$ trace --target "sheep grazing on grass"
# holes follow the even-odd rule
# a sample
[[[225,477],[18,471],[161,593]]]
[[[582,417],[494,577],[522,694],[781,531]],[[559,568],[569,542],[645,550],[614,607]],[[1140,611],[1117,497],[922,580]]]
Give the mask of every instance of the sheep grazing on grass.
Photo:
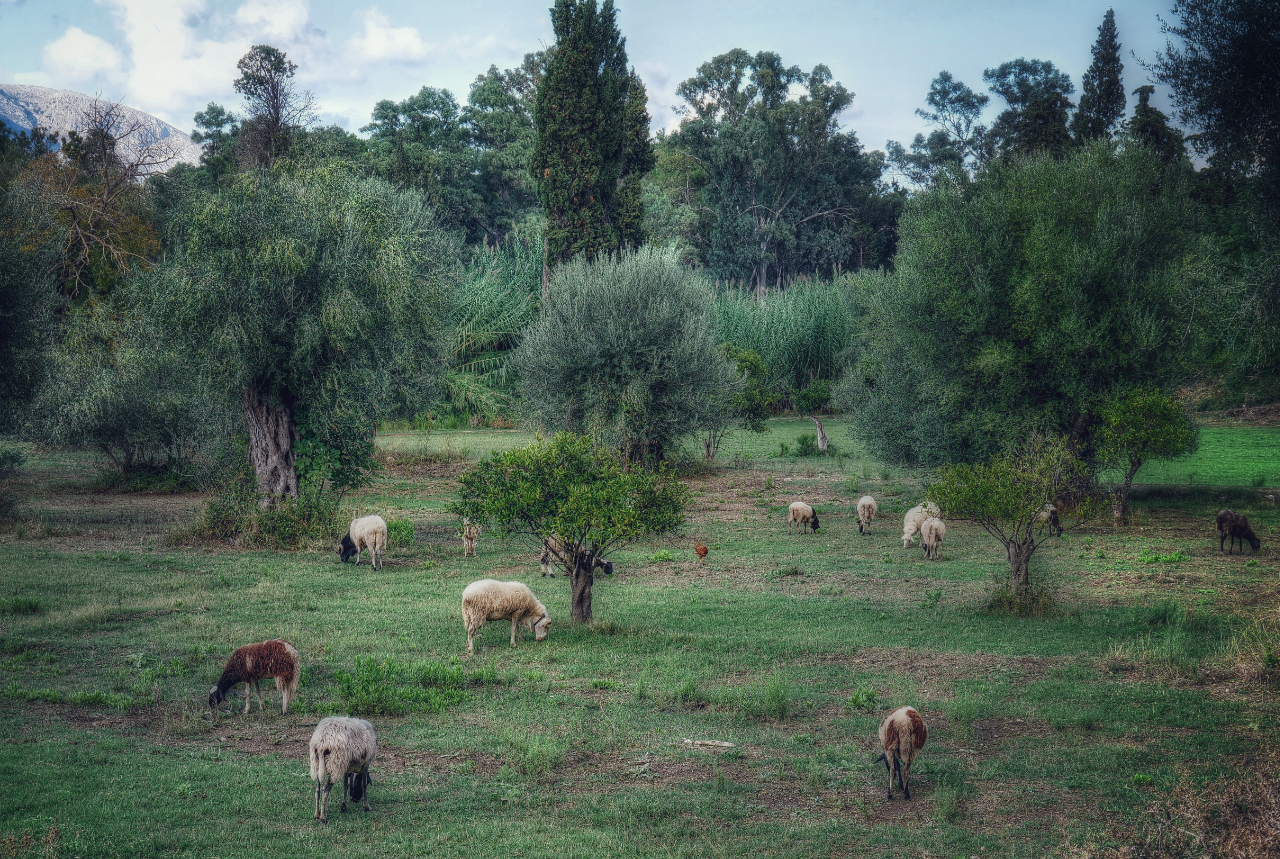
[[[572,550],[573,546],[567,546],[559,536],[553,535],[544,541],[540,562],[541,575],[555,578],[557,569],[564,569],[557,564],[561,558],[567,559]],[[605,575],[612,575],[614,571],[612,562],[598,557],[593,561],[593,570],[599,570]]]
[[[940,549],[946,534],[946,526],[944,521],[935,517],[929,517],[921,526],[922,543],[926,560],[931,558],[937,560],[940,556]]]
[[[464,550],[464,557],[476,555],[476,551],[478,539],[480,532],[479,526],[473,523],[468,519],[464,519],[462,534],[462,538]]]
[[[1065,529],[1060,524],[1056,506],[1051,503],[1046,503],[1041,511],[1037,514],[1036,521],[1037,526],[1043,529],[1047,527],[1052,532],[1056,532],[1056,536],[1061,536]]]
[[[282,715],[287,713],[289,703],[297,694],[300,672],[300,658],[297,650],[287,641],[275,639],[240,647],[233,653],[217,683],[209,690],[209,705],[216,715],[218,705],[226,701],[230,690],[237,684],[243,681],[246,685],[244,714],[249,712],[252,692],[257,691],[261,711],[265,709],[258,681],[265,678],[275,678],[276,688],[282,692]]]
[[[884,752],[876,762],[884,762],[889,773],[888,800],[893,799],[893,779],[896,771],[905,799],[910,800],[909,781],[909,771],[916,755],[925,745],[929,731],[921,716],[913,707],[903,706],[893,711],[883,720],[878,731]]]
[[[803,533],[807,532],[816,533],[819,529],[820,525],[818,517],[815,511],[810,505],[797,501],[789,505],[788,520],[788,534],[793,524],[797,525],[797,533]]]
[[[382,566],[381,559],[385,552],[388,540],[387,524],[380,516],[372,515],[351,521],[348,533],[342,539],[338,551],[342,561],[347,562],[354,558],[358,567],[362,550],[367,548],[371,553],[373,569],[377,570]]]
[[[1260,550],[1261,542],[1252,529],[1246,516],[1225,508],[1217,514],[1216,521],[1217,534],[1220,539],[1220,553],[1225,542],[1230,538],[1231,542],[1227,547],[1227,551],[1230,555],[1238,539],[1243,554],[1245,541],[1249,543],[1256,552]]]
[[[551,622],[544,606],[526,585],[520,582],[485,579],[471,583],[464,591],[462,598],[462,612],[467,634],[467,655],[474,654],[473,639],[485,622],[507,619],[511,621],[511,646],[516,647],[519,626],[534,629],[535,641],[542,641],[548,633]]]
[[[327,824],[327,798],[334,782],[341,780],[343,784],[342,812],[346,813],[348,792],[352,801],[362,801],[365,811],[372,811],[368,799],[368,787],[371,783],[369,768],[377,753],[376,732],[370,723],[362,719],[347,717],[326,717],[319,722],[310,740],[309,749],[310,777],[315,783],[315,819]]]
[[[869,533],[871,524],[878,510],[878,506],[872,495],[865,495],[857,501],[857,508],[859,519],[859,530],[860,534],[864,534]]]
[[[904,516],[903,529],[903,548],[909,548],[924,522],[927,518],[941,518],[940,508],[932,502],[925,502],[908,511]]]

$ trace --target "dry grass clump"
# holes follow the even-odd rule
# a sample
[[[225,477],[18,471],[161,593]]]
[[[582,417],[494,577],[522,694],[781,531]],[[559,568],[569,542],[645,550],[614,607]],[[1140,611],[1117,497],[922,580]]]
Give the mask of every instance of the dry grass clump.
[[[1239,775],[1224,776],[1205,785],[1196,785],[1184,777],[1170,797],[1152,804],[1135,831],[1122,833],[1123,845],[1104,847],[1067,845],[1057,854],[1065,859],[1259,859],[1280,855],[1280,764],[1279,755],[1273,751],[1262,757],[1250,757],[1241,762]]]
[[[455,447],[451,439],[438,449],[431,449],[425,441],[396,448],[379,448],[373,457],[383,469],[392,474],[411,474],[430,470],[434,467],[456,464],[467,461],[470,453],[469,449]]]
[[[1234,666],[1244,682],[1264,682],[1280,678],[1280,618],[1260,618],[1232,638],[1227,650],[1227,658]]]

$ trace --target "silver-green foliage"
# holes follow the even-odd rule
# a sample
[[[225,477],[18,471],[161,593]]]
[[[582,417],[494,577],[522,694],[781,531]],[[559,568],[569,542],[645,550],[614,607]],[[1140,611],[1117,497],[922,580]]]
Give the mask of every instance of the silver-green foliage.
[[[520,377],[525,415],[542,428],[589,434],[633,459],[662,460],[682,438],[729,421],[727,398],[743,383],[719,347],[710,291],[699,275],[680,265],[672,253],[647,248],[590,263],[580,257],[558,267],[552,279],[550,300],[528,330],[522,343],[512,356],[512,367]]]
[[[773,292],[760,302],[738,291],[726,291],[717,297],[714,306],[717,335],[721,342],[731,342],[740,349],[754,351],[764,359],[773,382],[802,389],[815,379],[833,379],[838,377],[856,341],[860,327],[860,284],[879,275],[868,274],[841,277],[834,281],[798,284],[782,292]]]
[[[348,165],[327,163],[243,174],[232,187],[218,193],[190,191],[172,225],[170,256],[154,273],[135,282],[132,298],[184,342],[191,365],[205,369],[233,394],[256,389],[268,398],[314,411],[343,400],[371,411],[410,411],[433,390],[441,365],[435,337],[458,256],[456,245],[440,227],[422,194],[398,190],[383,180],[359,177]]]
[[[13,406],[28,401],[38,387],[56,293],[54,272],[64,231],[54,221],[54,213],[44,206],[35,190],[19,182],[0,192],[0,368],[0,426],[11,425],[19,413]]]

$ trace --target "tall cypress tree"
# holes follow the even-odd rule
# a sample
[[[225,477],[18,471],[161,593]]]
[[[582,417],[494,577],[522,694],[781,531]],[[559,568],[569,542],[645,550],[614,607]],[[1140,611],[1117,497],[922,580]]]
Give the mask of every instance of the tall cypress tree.
[[[624,138],[623,161],[614,208],[614,222],[617,228],[620,246],[629,249],[638,248],[643,242],[643,228],[644,214],[641,179],[656,165],[656,155],[649,141],[650,115],[647,110],[647,92],[638,74],[633,69],[629,77],[629,84],[624,115]]]
[[[1124,113],[1126,100],[1122,79],[1123,67],[1113,9],[1108,9],[1098,30],[1099,35],[1092,48],[1092,62],[1084,76],[1079,107],[1071,122],[1071,131],[1077,141],[1081,141],[1109,137]]]
[[[545,75],[538,89],[533,113],[538,141],[529,164],[546,217],[543,294],[547,299],[550,269],[584,252],[589,259],[620,248],[620,239],[615,210],[626,149],[626,112],[631,86],[624,41],[619,32],[612,0],[597,8],[596,0],[557,0],[551,12],[556,41],[548,53]]]

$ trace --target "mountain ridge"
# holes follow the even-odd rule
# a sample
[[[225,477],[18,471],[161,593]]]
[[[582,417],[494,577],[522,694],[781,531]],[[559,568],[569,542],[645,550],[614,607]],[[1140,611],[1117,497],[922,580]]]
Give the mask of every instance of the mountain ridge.
[[[64,135],[73,130],[85,131],[84,113],[95,101],[108,102],[78,92],[30,85],[0,84],[0,122],[15,130],[29,131],[36,126]],[[139,122],[140,126],[136,139],[122,142],[126,151],[135,154],[138,148],[163,143],[170,147],[175,157],[170,167],[177,163],[199,164],[201,147],[191,141],[189,135],[176,127],[138,109],[120,104],[121,119],[127,123]]]

